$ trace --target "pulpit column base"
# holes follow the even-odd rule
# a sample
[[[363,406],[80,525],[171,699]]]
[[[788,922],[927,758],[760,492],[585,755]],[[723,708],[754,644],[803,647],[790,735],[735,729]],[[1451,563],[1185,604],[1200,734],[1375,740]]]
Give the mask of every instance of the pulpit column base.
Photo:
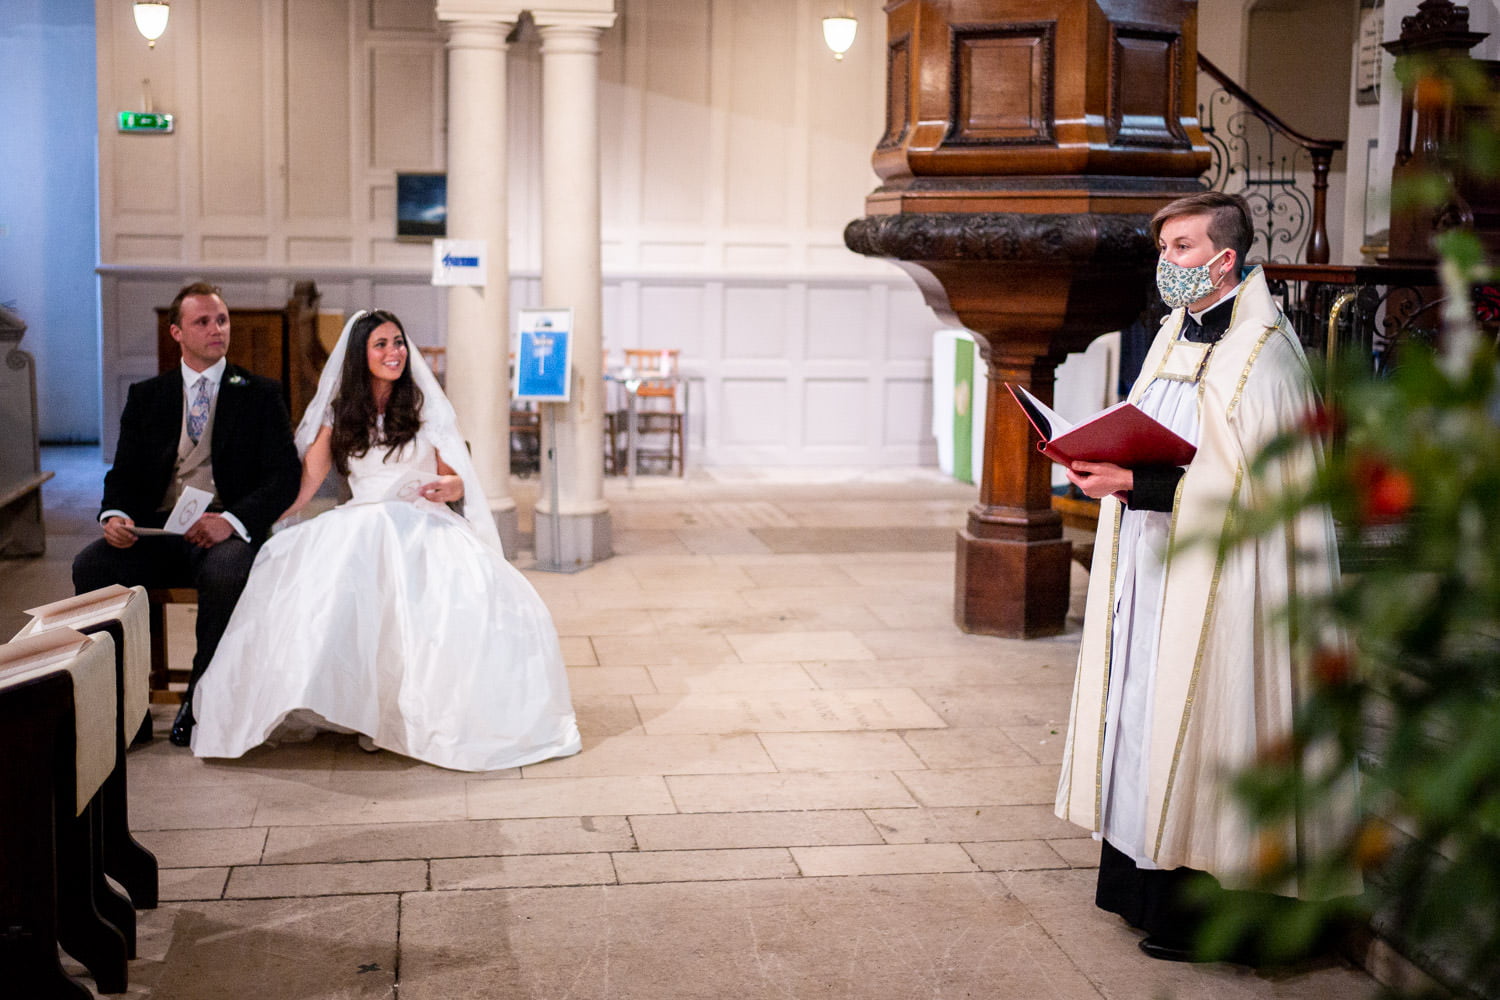
[[[1071,543],[1064,538],[1002,539],[976,536],[968,527],[956,534],[955,622],[965,632],[1026,639],[1059,635],[1065,630],[1069,599],[1071,567]]]

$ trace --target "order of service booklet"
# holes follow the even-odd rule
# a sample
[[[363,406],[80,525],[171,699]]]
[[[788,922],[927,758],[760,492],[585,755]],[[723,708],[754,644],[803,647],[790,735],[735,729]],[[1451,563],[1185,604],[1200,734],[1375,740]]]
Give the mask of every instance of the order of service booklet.
[[[1107,462],[1126,468],[1156,465],[1184,466],[1190,463],[1197,448],[1128,401],[1123,401],[1075,424],[1066,420],[1039,400],[1024,387],[1006,383],[1007,387],[1042,439],[1037,448],[1054,462],[1069,467],[1073,461]]]

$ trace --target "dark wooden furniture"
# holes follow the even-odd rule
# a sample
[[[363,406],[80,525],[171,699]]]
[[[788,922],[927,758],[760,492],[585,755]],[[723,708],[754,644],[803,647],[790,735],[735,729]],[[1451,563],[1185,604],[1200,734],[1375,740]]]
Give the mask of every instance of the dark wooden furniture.
[[[316,392],[318,378],[328,354],[317,337],[317,317],[320,294],[312,281],[296,282],[292,296],[282,307],[248,308],[229,303],[231,327],[229,361],[255,373],[276,379],[283,386],[283,397],[294,425]],[[157,307],[158,371],[166,372],[180,363],[180,351],[169,330],[166,307]]]
[[[17,315],[0,305],[0,557],[39,556],[45,551],[45,534],[41,496],[41,486],[52,477],[52,473],[40,470],[39,429],[34,358],[18,347],[28,325]]]
[[[1175,0],[1061,0],[1041,6],[1029,0],[893,0],[887,4],[887,124],[871,161],[883,184],[866,198],[866,215],[847,226],[844,241],[855,252],[891,259],[911,275],[938,316],[974,331],[992,386],[1015,381],[1050,403],[1056,364],[1104,331],[1122,328],[1142,311],[1156,261],[1148,218],[1165,202],[1197,190],[1211,156],[1196,122],[1196,5]],[[978,499],[956,541],[955,618],[965,631],[1016,637],[1047,636],[1063,632],[1069,603],[1070,547],[1050,497],[1050,463],[1032,447],[1030,425],[1004,392],[991,392],[986,417],[986,449]]]

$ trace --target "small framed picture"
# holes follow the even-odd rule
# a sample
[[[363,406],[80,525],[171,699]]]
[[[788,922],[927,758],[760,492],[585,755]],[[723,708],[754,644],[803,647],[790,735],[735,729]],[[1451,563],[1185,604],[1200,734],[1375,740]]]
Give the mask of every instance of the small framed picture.
[[[446,237],[446,173],[397,173],[396,178],[396,237],[408,239],[426,239]]]

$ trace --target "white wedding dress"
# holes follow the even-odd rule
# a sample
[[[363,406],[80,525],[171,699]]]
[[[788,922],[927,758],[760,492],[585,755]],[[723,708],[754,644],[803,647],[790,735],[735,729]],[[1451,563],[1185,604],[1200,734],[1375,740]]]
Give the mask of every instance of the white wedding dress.
[[[305,739],[321,729],[365,733],[376,746],[443,767],[473,772],[512,767],[576,753],[581,747],[555,627],[544,604],[524,576],[448,507],[411,496],[410,483],[436,477],[435,448],[425,430],[388,462],[382,445],[349,462],[352,501],[302,524],[280,531],[263,546],[217,652],[196,688],[192,750],[199,757],[237,757],[266,741]]]

